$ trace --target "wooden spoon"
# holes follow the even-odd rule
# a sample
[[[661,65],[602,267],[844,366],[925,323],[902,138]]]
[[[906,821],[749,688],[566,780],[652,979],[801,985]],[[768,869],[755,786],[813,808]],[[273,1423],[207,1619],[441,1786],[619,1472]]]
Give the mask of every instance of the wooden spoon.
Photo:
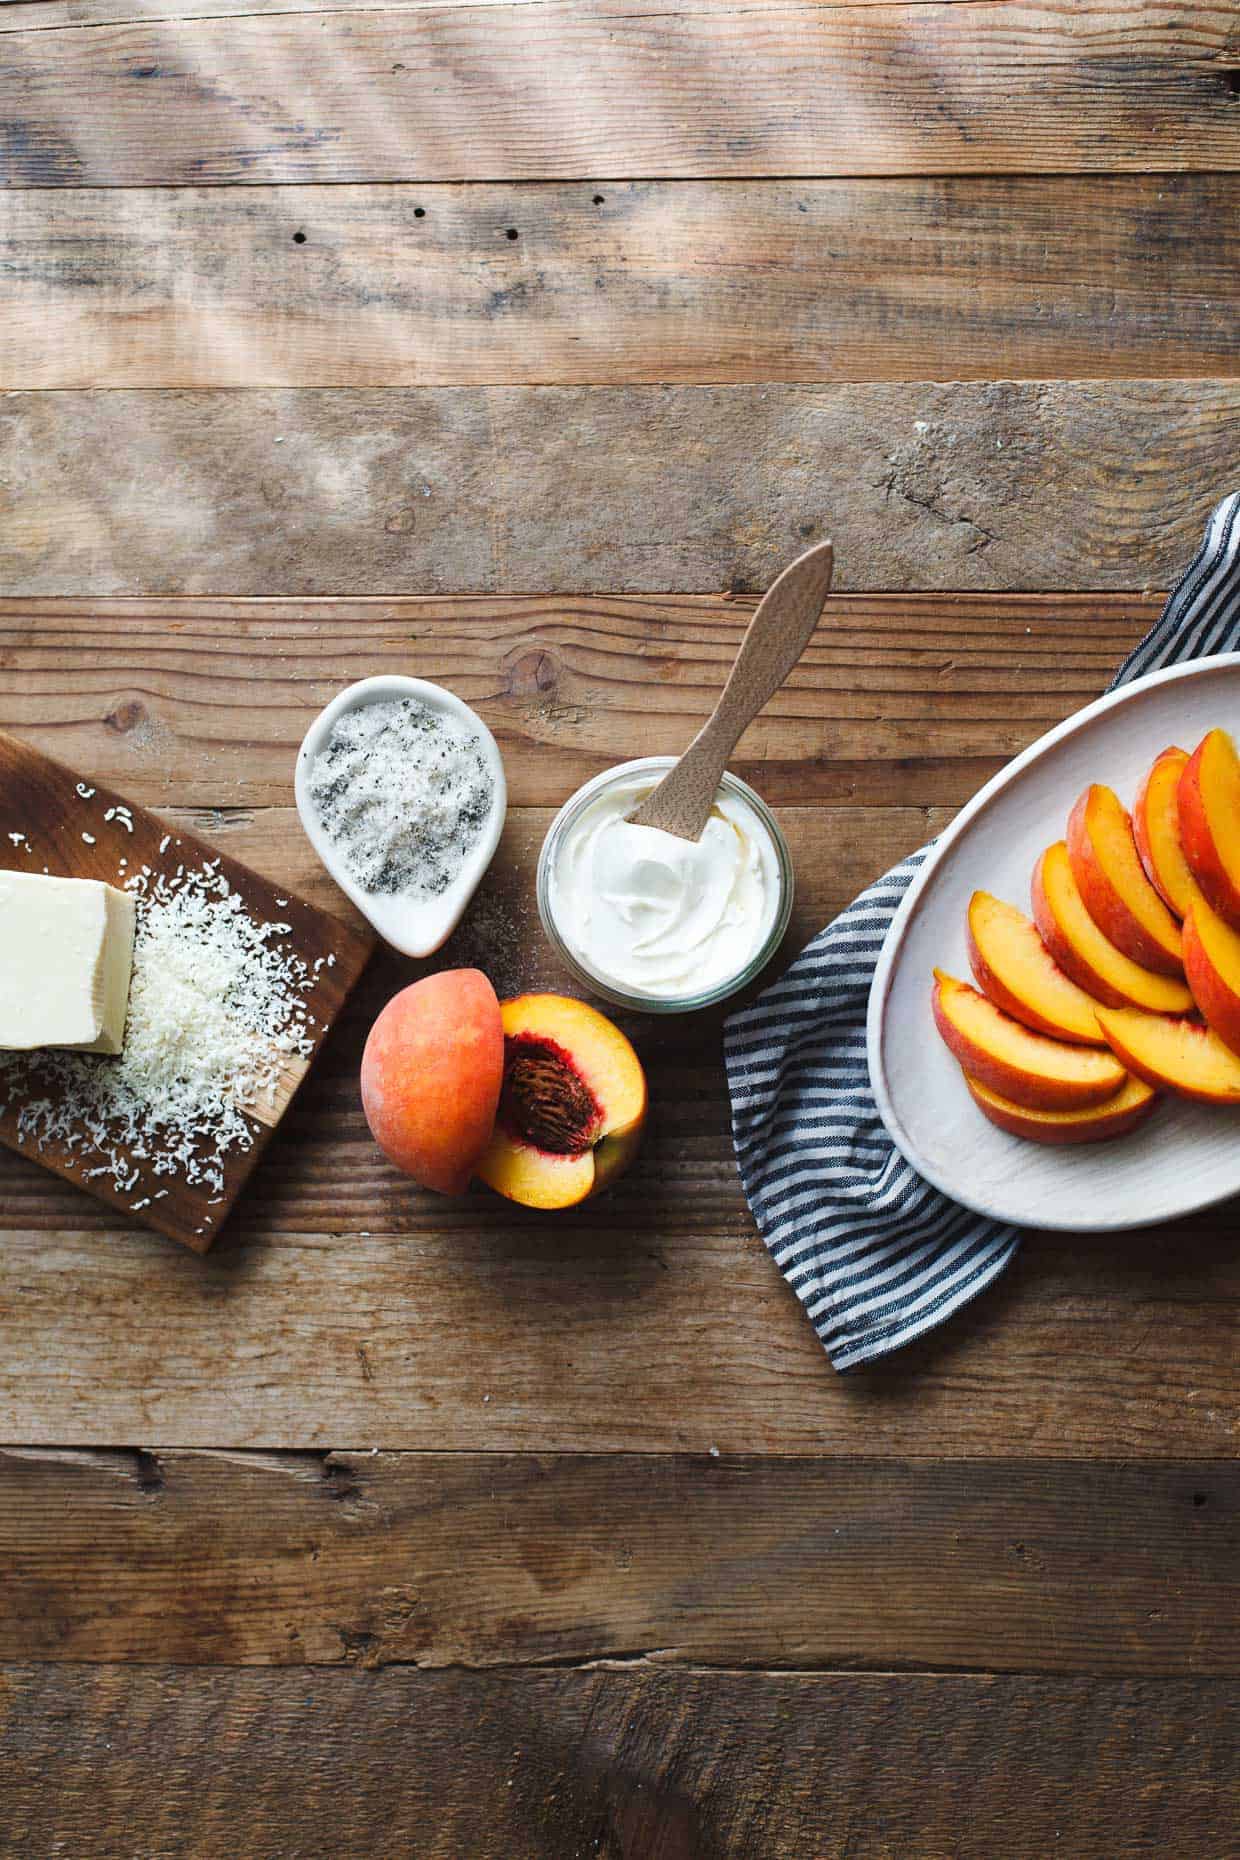
[[[783,571],[762,599],[745,634],[727,682],[711,715],[685,752],[630,818],[634,824],[652,827],[695,842],[705,829],[727,761],[743,731],[781,686],[798,661],[815,628],[830,589],[833,569],[833,546],[829,540],[810,549]]]

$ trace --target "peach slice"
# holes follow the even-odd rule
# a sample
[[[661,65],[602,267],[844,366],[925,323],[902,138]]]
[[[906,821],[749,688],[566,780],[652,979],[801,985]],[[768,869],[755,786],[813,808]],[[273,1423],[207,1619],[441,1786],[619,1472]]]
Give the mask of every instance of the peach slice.
[[[1240,934],[1215,913],[1202,897],[1192,908],[1184,923],[1184,945],[1186,973],[1196,1003],[1207,1024],[1232,1051],[1240,1055]]]
[[[1087,911],[1074,879],[1065,842],[1059,841],[1043,852],[1034,873],[1032,889],[1034,919],[1050,954],[1068,976],[1096,1000],[1112,1007],[1132,1006],[1167,1014],[1190,1013],[1194,1003],[1185,982],[1148,971],[1129,959],[1108,940]]]
[[[997,1006],[1036,1031],[1075,1043],[1105,1045],[1089,995],[1068,977],[1049,954],[1034,924],[1019,909],[979,890],[971,898],[967,915],[967,939],[970,964],[978,985]]]
[[[937,1030],[966,1073],[1000,1096],[1026,1108],[1050,1110],[1082,1109],[1113,1097],[1125,1083],[1125,1071],[1108,1052],[1058,1041],[1025,1027],[968,984],[951,977],[936,968],[932,1001]]]
[[[640,1062],[628,1039],[598,1011],[580,1000],[548,994],[529,994],[501,1004],[504,1045],[503,1085],[493,1133],[476,1171],[497,1192],[518,1203],[545,1210],[578,1204],[619,1175],[637,1151],[646,1111],[646,1082]]]
[[[1098,1020],[1114,1052],[1128,1069],[1155,1087],[1165,1087],[1182,1096],[1211,1103],[1240,1104],[1240,1060],[1208,1026],[1194,1020],[1147,1013],[1131,1008],[1098,1008]]]
[[[1180,837],[1188,867],[1212,908],[1227,921],[1240,928],[1240,763],[1231,737],[1220,728],[1209,731],[1184,767],[1177,791]]]
[[[1158,1093],[1143,1080],[1131,1077],[1114,1097],[1100,1105],[1074,1111],[1033,1110],[1006,1100],[966,1073],[965,1082],[978,1107],[993,1124],[1013,1135],[1050,1146],[1057,1146],[1104,1141],[1127,1134],[1145,1121],[1158,1103]]]
[[[1130,817],[1112,788],[1093,783],[1079,798],[1069,818],[1066,841],[1071,869],[1087,911],[1107,939],[1133,962],[1163,975],[1183,976],[1181,941],[1178,923],[1146,875],[1138,853]]]
[[[361,1095],[366,1118],[376,1142],[393,1163],[423,1186],[444,1194],[464,1193],[494,1126],[502,1079],[504,1044],[500,1007],[490,982],[478,969],[434,973],[402,990],[389,1001],[373,1024],[365,1046],[361,1068]]]
[[[1180,838],[1178,795],[1180,779],[1189,759],[1187,751],[1173,746],[1163,749],[1143,779],[1133,812],[1133,831],[1144,871],[1171,910],[1183,920],[1196,899],[1203,896],[1190,870]]]

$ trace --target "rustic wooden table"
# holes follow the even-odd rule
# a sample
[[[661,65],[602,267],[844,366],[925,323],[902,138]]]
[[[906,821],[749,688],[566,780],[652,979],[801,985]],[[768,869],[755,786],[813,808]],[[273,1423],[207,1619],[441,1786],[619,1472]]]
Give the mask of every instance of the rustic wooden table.
[[[445,962],[481,963],[503,991],[558,978],[532,910],[532,864],[550,812],[584,776],[632,753],[677,750],[706,711],[761,587],[809,538],[835,537],[840,594],[798,673],[744,740],[739,767],[780,810],[797,860],[801,941],[1038,732],[1097,694],[1150,619],[1240,460],[1240,32],[1234,5],[790,0],[463,4],[439,0],[9,0],[0,19],[0,723],[341,912],[291,812],[292,754],[308,716],[345,680],[387,668],[442,679],[482,710],[504,748],[514,804],[500,858]],[[19,1158],[0,1158],[0,1838],[6,1857],[493,1860],[1211,1855],[1233,1851],[1239,1798],[1237,1210],[1112,1240],[1031,1237],[1014,1271],[961,1320],[875,1371],[837,1378],[756,1236],[733,1174],[717,1023],[630,1024],[651,1072],[653,1117],[642,1163],[608,1197],[553,1222],[477,1194],[457,1205],[413,1193],[375,1154],[358,1110],[357,1061],[368,1020],[412,966],[378,958],[224,1237],[205,1262],[129,1225]]]

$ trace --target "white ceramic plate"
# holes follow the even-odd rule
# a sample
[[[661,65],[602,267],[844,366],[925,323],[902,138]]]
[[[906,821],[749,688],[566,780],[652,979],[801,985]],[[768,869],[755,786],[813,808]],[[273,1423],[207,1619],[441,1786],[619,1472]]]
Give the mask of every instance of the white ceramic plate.
[[[960,1203],[1002,1221],[1066,1231],[1099,1232],[1147,1225],[1202,1208],[1240,1192],[1240,1111],[1167,1097],[1144,1128],[1117,1141],[1055,1150],[1013,1137],[985,1121],[967,1093],[959,1068],[936,1033],[930,1004],[933,967],[970,979],[965,936],[966,907],[974,889],[985,889],[1029,912],[1032,869],[1043,848],[1064,836],[1070,808],[1089,781],[1106,782],[1130,808],[1141,779],[1159,751],[1172,743],[1191,751],[1210,727],[1240,725],[1240,654],[1227,654],[1150,674],[1081,711],[1019,755],[974,797],[942,835],[906,895],[888,932],[872,984],[868,1020],[868,1064],[880,1114],[895,1143],[919,1174]]]
[[[302,741],[295,767],[295,798],[304,831],[328,872],[382,937],[405,955],[420,958],[435,952],[454,930],[494,855],[506,819],[507,791],[501,754],[492,734],[478,714],[452,692],[433,683],[401,675],[378,675],[360,681],[341,691],[315,718]],[[350,875],[334,843],[323,830],[308,791],[308,766],[324,743],[336,718],[342,713],[376,701],[415,698],[434,711],[447,715],[476,732],[492,778],[493,796],[489,817],[456,878],[442,894],[427,900],[412,899],[401,894],[379,895],[363,891]]]

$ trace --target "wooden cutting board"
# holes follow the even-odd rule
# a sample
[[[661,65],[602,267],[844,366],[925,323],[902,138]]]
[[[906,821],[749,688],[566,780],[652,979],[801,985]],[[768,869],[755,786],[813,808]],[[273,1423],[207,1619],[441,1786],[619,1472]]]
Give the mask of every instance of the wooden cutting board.
[[[102,880],[124,887],[125,879],[150,867],[151,880],[214,862],[255,920],[289,926],[278,947],[303,959],[313,980],[302,999],[314,1023],[305,1029],[314,1049],[283,1066],[273,1099],[244,1112],[254,1141],[248,1149],[232,1148],[222,1156],[223,1191],[192,1184],[178,1174],[153,1177],[135,1156],[136,1180],[122,1193],[107,1172],[92,1175],[104,1152],[53,1141],[41,1143],[19,1129],[24,1106],[41,1096],[35,1071],[26,1079],[27,1064],[0,1074],[0,1142],[81,1186],[96,1197],[201,1253],[208,1249],[253,1170],[370,955],[375,938],[352,930],[316,907],[276,887],[250,869],[123,797],[91,782],[11,736],[0,732],[0,868]]]

